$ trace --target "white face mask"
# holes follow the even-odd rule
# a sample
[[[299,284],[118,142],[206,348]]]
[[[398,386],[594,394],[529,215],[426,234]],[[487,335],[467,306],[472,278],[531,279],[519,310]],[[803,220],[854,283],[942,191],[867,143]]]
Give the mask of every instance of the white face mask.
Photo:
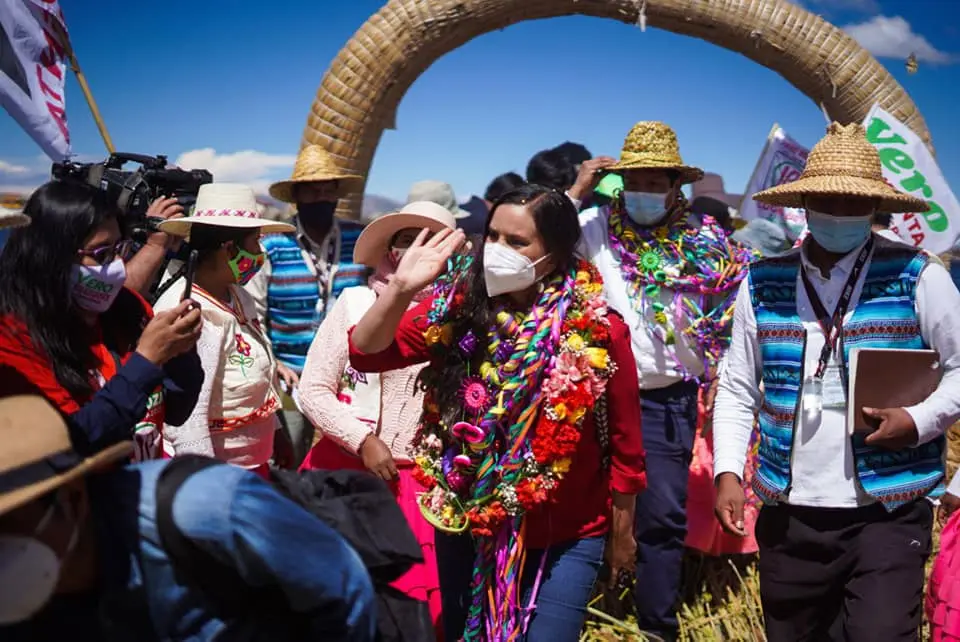
[[[0,534],[0,587],[16,587],[16,590],[3,590],[0,594],[0,626],[25,621],[40,611],[54,594],[60,578],[61,561],[50,547],[36,538],[46,527],[53,515],[55,504],[48,511],[37,526],[34,537],[17,535]],[[69,554],[75,548],[79,533],[79,523],[75,523],[65,554]]]
[[[622,195],[625,208],[629,217],[637,224],[643,226],[652,226],[661,221],[667,215],[666,204],[668,193],[659,193],[624,191]]]
[[[76,264],[72,266],[72,296],[75,303],[82,309],[90,312],[101,313],[110,308],[125,283],[126,276],[124,260],[116,258],[112,261],[104,265],[90,266]]]
[[[493,297],[503,294],[521,291],[533,285],[539,280],[536,275],[535,266],[548,257],[545,256],[535,262],[531,262],[528,258],[508,247],[499,243],[486,242],[484,248],[484,277],[488,296]]]

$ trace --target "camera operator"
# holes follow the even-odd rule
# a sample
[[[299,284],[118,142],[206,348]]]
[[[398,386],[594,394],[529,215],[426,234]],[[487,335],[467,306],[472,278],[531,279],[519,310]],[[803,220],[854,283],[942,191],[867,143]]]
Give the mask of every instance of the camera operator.
[[[121,440],[135,439],[138,460],[157,457],[162,424],[182,424],[192,412],[204,376],[194,347],[201,330],[201,313],[193,301],[185,301],[175,309],[154,316],[151,308],[136,291],[124,287],[126,269],[122,258],[127,244],[121,232],[124,218],[105,192],[78,180],[53,180],[35,190],[24,209],[31,225],[13,231],[0,258],[0,364],[14,369],[36,386],[61,412],[71,418],[73,444],[81,454],[93,453]]]
[[[176,251],[181,240],[159,231],[150,233],[144,242],[126,262],[126,287],[137,292],[144,297],[148,297],[171,251]],[[151,203],[146,213],[148,219],[171,220],[184,217],[184,209],[176,197],[160,197]]]

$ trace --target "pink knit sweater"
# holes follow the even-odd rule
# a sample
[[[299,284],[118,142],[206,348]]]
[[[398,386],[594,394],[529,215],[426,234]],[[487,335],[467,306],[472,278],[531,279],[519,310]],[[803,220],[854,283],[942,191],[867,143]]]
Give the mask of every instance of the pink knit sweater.
[[[299,387],[299,403],[305,415],[323,435],[352,453],[356,453],[366,437],[374,431],[387,444],[396,462],[412,462],[408,451],[416,432],[422,413],[423,394],[416,385],[416,379],[425,364],[383,373],[380,378],[381,390],[381,410],[379,427],[374,427],[359,419],[355,410],[338,399],[340,383],[348,363],[348,331],[351,326],[346,297],[340,297],[320,327],[310,347]]]

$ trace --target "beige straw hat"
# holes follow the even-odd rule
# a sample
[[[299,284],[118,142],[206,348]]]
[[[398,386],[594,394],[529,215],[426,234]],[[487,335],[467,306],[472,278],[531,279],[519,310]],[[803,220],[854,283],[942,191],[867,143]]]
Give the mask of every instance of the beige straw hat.
[[[159,230],[174,236],[185,237],[189,236],[192,226],[197,224],[223,227],[259,229],[263,234],[292,232],[296,230],[296,226],[284,222],[272,221],[261,217],[254,190],[247,185],[228,183],[208,183],[200,187],[195,205],[189,217],[167,220],[158,225]]]
[[[363,177],[358,175],[350,174],[338,167],[332,156],[322,147],[318,145],[311,145],[306,147],[299,153],[294,166],[292,177],[288,180],[275,183],[269,187],[269,194],[276,199],[288,203],[295,203],[293,187],[299,183],[338,181],[338,196],[342,197],[351,192],[359,192],[363,185]]]
[[[367,225],[357,239],[354,249],[354,263],[376,268],[389,248],[389,243],[397,232],[410,228],[421,229],[426,228],[435,233],[445,228],[456,229],[457,223],[452,213],[446,208],[436,203],[428,201],[420,201],[407,204],[398,211],[381,216]]]
[[[701,169],[685,165],[680,155],[679,146],[675,132],[665,123],[654,121],[644,121],[636,124],[629,132],[624,143],[619,162],[607,168],[611,171],[621,171],[639,169],[657,169],[674,170],[680,173],[682,184],[692,183],[701,179],[704,173]]]
[[[456,219],[468,218],[470,214],[460,208],[453,187],[448,183],[435,180],[424,180],[413,184],[410,189],[407,200],[408,203],[427,201],[441,205],[450,211]]]
[[[826,136],[817,143],[810,152],[805,169],[798,180],[756,193],[753,197],[757,201],[781,207],[804,207],[803,198],[808,195],[872,198],[879,200],[878,213],[915,213],[928,211],[929,207],[926,201],[906,194],[895,189],[883,177],[878,150],[867,141],[863,126],[858,123],[844,125],[834,122],[827,129]]]
[[[132,441],[125,441],[106,448],[85,459],[74,452],[64,418],[49,402],[39,395],[20,395],[0,399],[0,515],[5,514],[92,472],[118,462],[129,459],[133,451]]]

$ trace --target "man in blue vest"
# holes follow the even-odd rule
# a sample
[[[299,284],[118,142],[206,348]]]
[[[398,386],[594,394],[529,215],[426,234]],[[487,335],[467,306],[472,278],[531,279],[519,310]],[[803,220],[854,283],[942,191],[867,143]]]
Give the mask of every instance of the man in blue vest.
[[[921,250],[871,233],[871,218],[875,213],[924,212],[928,203],[896,190],[883,181],[880,158],[859,124],[832,124],[812,151],[801,179],[754,195],[758,201],[784,207],[806,208],[810,235],[799,248],[752,264],[740,290],[735,309],[732,344],[720,380],[713,417],[718,517],[726,531],[744,536],[742,480],[747,446],[758,412],[760,443],[753,488],[764,503],[754,531],[760,550],[760,584],[768,641],[918,641],[925,562],[931,547],[932,506],[927,496],[942,492],[944,431],[960,418],[960,295],[943,266]],[[849,353],[860,348],[938,351],[944,374],[937,391],[914,406],[856,409],[876,423],[873,433],[853,432],[847,421]]]
[[[349,193],[363,191],[363,178],[341,169],[330,154],[319,145],[304,147],[298,156],[291,179],[273,184],[269,189],[270,195],[280,201],[297,204],[296,233],[265,236],[261,243],[266,254],[264,266],[246,287],[256,301],[261,322],[267,329],[286,389],[282,421],[293,445],[293,465],[298,466],[313,442],[313,428],[298,410],[291,397],[303,368],[307,352],[321,322],[343,289],[366,284],[367,268],[352,263],[353,247],[361,229],[360,224],[339,220],[334,216],[338,200]]]

